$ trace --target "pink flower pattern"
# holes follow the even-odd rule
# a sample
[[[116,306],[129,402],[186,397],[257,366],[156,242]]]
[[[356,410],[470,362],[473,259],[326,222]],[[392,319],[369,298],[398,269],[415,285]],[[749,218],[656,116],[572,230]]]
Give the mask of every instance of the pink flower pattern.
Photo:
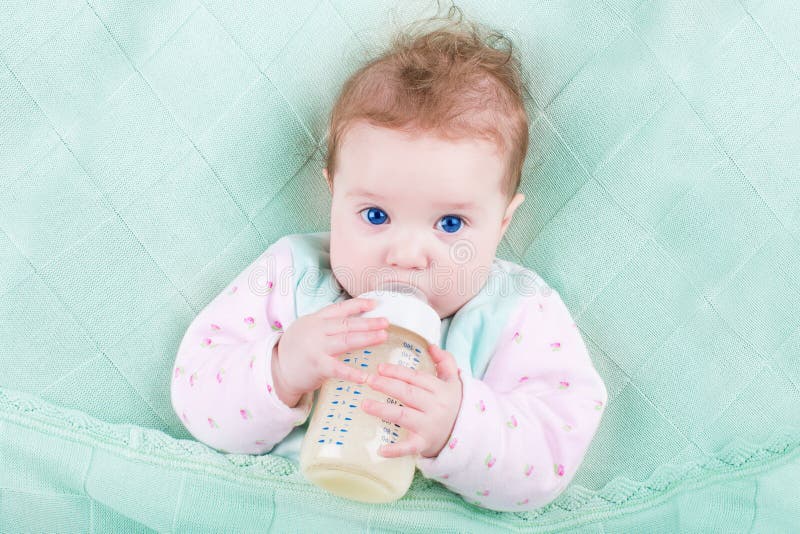
[[[304,422],[310,411],[310,406],[289,409],[281,403],[268,379],[259,383],[266,391],[258,406],[249,405],[257,396],[247,392],[243,383],[242,368],[252,377],[269,371],[270,357],[264,358],[264,351],[243,353],[239,364],[230,359],[231,340],[240,338],[252,340],[283,333],[284,325],[274,314],[264,313],[264,299],[279,299],[283,310],[293,310],[293,303],[275,291],[273,281],[269,281],[266,295],[255,296],[255,292],[238,290],[247,283],[250,270],[245,270],[228,289],[202,313],[202,328],[197,328],[198,337],[191,338],[176,360],[181,363],[173,367],[173,387],[181,388],[176,396],[181,421],[197,436],[207,436],[210,442],[225,434],[229,432],[255,433],[246,443],[265,453],[295,426]],[[522,439],[541,428],[541,424],[531,425],[533,415],[518,411],[512,414],[508,404],[477,391],[470,399],[472,409],[459,414],[454,430],[438,457],[418,464],[423,474],[433,476],[433,465],[443,466],[436,478],[449,481],[449,486],[480,506],[488,505],[473,498],[496,499],[505,491],[495,491],[493,485],[548,483],[545,478],[572,476],[569,465],[582,459],[559,448],[549,451],[556,459],[550,468],[506,456],[506,447],[483,447],[495,437],[504,434],[507,440]],[[589,390],[583,374],[568,374],[588,361],[572,358],[573,354],[585,355],[585,347],[577,344],[577,324],[566,314],[560,300],[530,299],[538,313],[518,316],[529,318],[530,324],[514,323],[503,350],[498,350],[494,358],[506,358],[512,362],[534,361],[538,358],[556,358],[564,363],[557,374],[539,374],[538,367],[525,364],[508,365],[509,369],[521,371],[504,378],[521,392],[528,391],[544,394],[544,390],[558,391],[561,399],[552,401],[566,403]],[[588,416],[565,412],[568,416],[557,424],[548,423],[550,431],[556,430],[571,441],[563,441],[579,449],[584,445],[576,439],[586,439],[586,428],[597,423],[599,415]],[[456,463],[456,458],[470,457],[473,446],[484,449],[482,476],[473,468]],[[211,385],[221,391],[242,393],[235,399],[203,402],[205,412],[198,412],[202,395],[213,395]],[[504,509],[520,509],[537,504],[523,494],[507,502]],[[600,395],[594,392],[589,411],[596,414],[605,408],[605,387]],[[286,266],[292,263],[288,245],[271,250]],[[225,368],[220,367],[209,350],[225,344]],[[558,317],[559,327],[546,330],[554,336],[547,338],[542,325],[552,317]],[[236,447],[227,443],[216,448],[233,451]],[[276,414],[267,421],[261,414],[271,410]],[[237,399],[248,399],[248,405],[232,405]],[[210,370],[201,375],[198,371],[204,367]],[[572,432],[575,427],[583,428],[583,432]],[[207,424],[191,424],[204,419]],[[479,428],[477,437],[471,427]],[[266,329],[257,325],[270,325]]]

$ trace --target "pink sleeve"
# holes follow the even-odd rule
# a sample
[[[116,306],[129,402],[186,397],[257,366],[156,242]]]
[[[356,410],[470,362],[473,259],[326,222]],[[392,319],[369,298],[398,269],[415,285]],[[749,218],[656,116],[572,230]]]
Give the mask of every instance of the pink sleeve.
[[[259,454],[268,452],[296,426],[304,422],[310,411],[313,393],[306,394],[297,407],[291,408],[284,404],[274,392],[270,366],[273,347],[286,326],[295,319],[292,255],[288,241],[280,238],[242,272],[197,315],[185,333],[178,350],[171,381],[171,399],[173,408],[186,428],[197,440],[224,452]]]
[[[599,425],[607,398],[605,385],[593,366],[582,338],[559,294],[553,290],[547,297],[539,294],[524,298],[501,337],[483,380],[462,376],[463,388],[462,404],[449,442],[436,458],[418,458],[417,465],[426,477],[437,480],[473,504],[498,511],[518,511],[535,509],[552,501],[565,489],[576,473]]]

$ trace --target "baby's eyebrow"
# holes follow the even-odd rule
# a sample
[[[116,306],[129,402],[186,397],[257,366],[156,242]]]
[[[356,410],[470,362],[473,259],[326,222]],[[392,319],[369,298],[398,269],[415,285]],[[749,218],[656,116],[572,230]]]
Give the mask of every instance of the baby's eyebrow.
[[[437,202],[433,205],[438,209],[455,210],[462,210],[467,211],[474,210],[478,211],[478,205],[473,202]]]
[[[440,202],[433,205],[439,208],[454,209],[458,210],[461,209],[467,210],[476,208],[479,206],[473,202],[456,202],[452,203],[444,202]]]
[[[344,196],[349,197],[354,197],[361,196],[378,200],[383,200],[383,196],[375,194],[367,190],[361,189],[354,189],[350,191]]]
[[[432,205],[437,209],[456,210],[476,210],[480,207],[477,203],[470,201],[463,202],[437,202]],[[385,197],[374,193],[364,189],[354,189],[345,194],[346,197],[364,197],[379,201],[385,200]]]

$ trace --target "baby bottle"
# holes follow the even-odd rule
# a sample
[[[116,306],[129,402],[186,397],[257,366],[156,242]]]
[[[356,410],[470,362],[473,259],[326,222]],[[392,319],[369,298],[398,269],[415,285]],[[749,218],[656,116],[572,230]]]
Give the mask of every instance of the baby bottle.
[[[363,399],[370,398],[383,403],[403,404],[393,398],[373,390],[366,384],[359,384],[336,378],[326,380],[320,389],[313,413],[301,447],[300,470],[307,479],[333,494],[358,501],[373,503],[391,502],[404,496],[412,481],[416,464],[414,456],[387,458],[379,455],[379,448],[383,445],[405,440],[407,431],[397,425],[366,413],[360,407]],[[368,373],[375,373],[379,364],[383,362],[405,366],[422,372],[435,373],[435,367],[427,350],[428,343],[439,344],[441,324],[438,314],[428,303],[424,294],[413,286],[391,281],[358,296],[378,301],[372,309],[362,313],[361,317],[386,317],[389,323],[387,340],[380,344],[343,354],[338,357],[347,364]]]

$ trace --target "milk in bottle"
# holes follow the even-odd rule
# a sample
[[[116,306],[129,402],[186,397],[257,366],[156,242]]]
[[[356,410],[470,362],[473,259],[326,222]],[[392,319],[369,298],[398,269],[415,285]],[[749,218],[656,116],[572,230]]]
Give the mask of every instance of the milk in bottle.
[[[406,440],[406,430],[397,425],[366,413],[360,407],[365,397],[381,402],[400,404],[396,399],[372,390],[367,384],[359,384],[332,377],[320,389],[311,419],[303,441],[300,457],[301,471],[308,480],[336,495],[363,502],[380,503],[393,501],[403,496],[410,486],[415,471],[415,456],[385,458],[377,452],[382,445]],[[379,364],[385,362],[404,366],[435,375],[435,369],[427,349],[429,343],[439,344],[441,322],[437,312],[429,306],[425,294],[412,286],[394,282],[381,285],[376,289],[358,296],[376,300],[377,304],[370,310],[361,314],[362,317],[386,317],[389,323],[387,340],[381,344],[342,354],[338,357],[347,364],[369,373],[375,373]]]

